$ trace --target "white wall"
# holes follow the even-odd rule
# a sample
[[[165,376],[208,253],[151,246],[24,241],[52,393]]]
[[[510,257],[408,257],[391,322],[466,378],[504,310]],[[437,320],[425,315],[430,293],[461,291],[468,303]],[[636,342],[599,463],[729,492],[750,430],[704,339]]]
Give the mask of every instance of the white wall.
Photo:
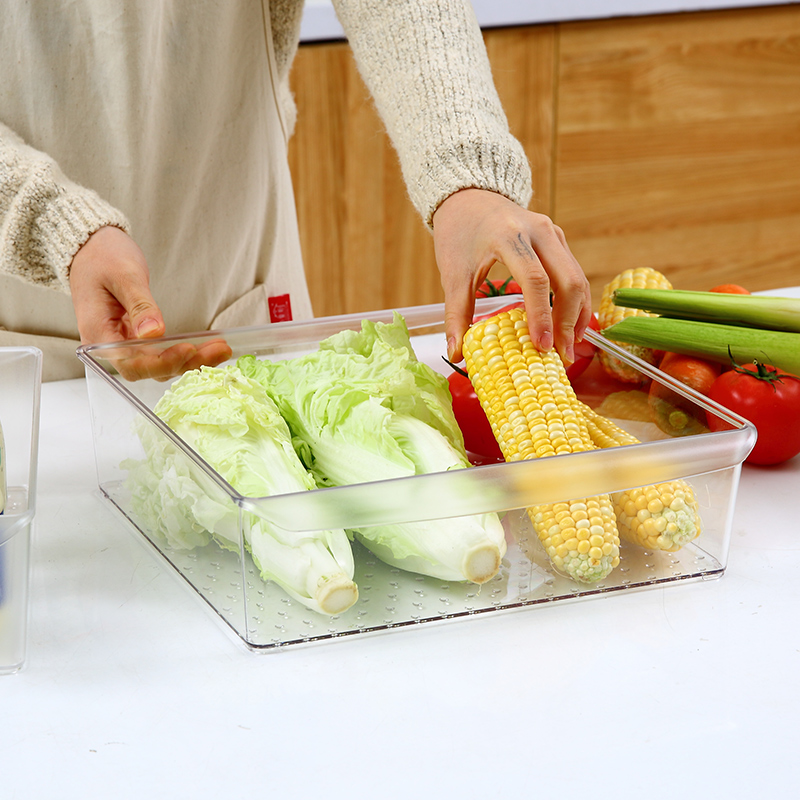
[[[623,16],[783,4],[788,4],[792,0],[473,0],[473,5],[481,27],[487,27]],[[337,19],[330,0],[307,0],[301,35],[302,41],[318,41],[344,38],[344,33]]]

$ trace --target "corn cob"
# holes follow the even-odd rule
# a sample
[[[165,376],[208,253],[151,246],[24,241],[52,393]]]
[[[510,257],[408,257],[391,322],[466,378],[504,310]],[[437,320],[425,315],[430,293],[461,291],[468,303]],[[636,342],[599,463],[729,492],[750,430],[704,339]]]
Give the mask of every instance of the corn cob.
[[[618,492],[611,495],[619,534],[625,540],[645,548],[674,552],[700,535],[701,525],[698,504],[692,488],[687,482],[682,479]],[[637,439],[611,421],[579,401],[578,406],[586,421],[590,436],[595,446],[603,448],[638,443]]]
[[[530,339],[525,312],[521,309],[512,309],[474,324],[464,338],[464,354],[468,373],[506,460],[511,461],[585,451],[593,448],[586,423],[576,408],[577,401],[560,358],[554,350],[544,353],[537,350]],[[537,505],[526,509],[534,529],[556,569],[579,582],[593,582],[605,578],[619,562],[619,540],[611,499],[606,495],[563,503]]]
[[[601,331],[630,316],[655,316],[642,310],[617,306],[614,302],[614,291],[623,288],[642,288],[673,289],[670,281],[661,273],[651,268],[642,267],[622,271],[604,287],[598,311],[598,323]],[[600,363],[609,375],[625,383],[641,384],[648,379],[640,372],[603,350],[599,350]],[[658,360],[657,351],[650,348],[626,344],[620,344],[624,349],[651,364],[656,364]]]
[[[638,439],[617,425],[611,420],[596,411],[584,403],[577,401],[579,410],[586,422],[590,438],[594,446],[598,448],[605,448],[638,443]]]
[[[633,388],[629,390],[613,392],[605,396],[601,404],[597,408],[598,413],[606,417],[644,422],[652,422],[652,417],[648,392]]]

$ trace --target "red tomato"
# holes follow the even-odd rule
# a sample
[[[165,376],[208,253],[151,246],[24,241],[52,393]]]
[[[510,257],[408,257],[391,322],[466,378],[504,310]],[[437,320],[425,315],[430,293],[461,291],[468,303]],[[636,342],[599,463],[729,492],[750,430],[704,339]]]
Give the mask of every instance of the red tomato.
[[[592,361],[597,350],[597,346],[585,338],[580,342],[575,344],[575,361],[566,368],[567,375],[571,381],[575,379],[579,376],[588,368]],[[599,331],[599,323],[596,317],[592,315],[589,323],[588,328]]]
[[[649,403],[654,422],[663,431],[673,436],[678,436],[704,432],[706,428],[706,416],[704,410],[691,400],[680,395],[668,386],[652,380],[649,391]],[[707,360],[677,353],[666,352],[660,362],[659,367],[661,371],[702,394],[708,395],[711,387],[720,374],[720,364]]]
[[[744,294],[750,294],[750,292],[745,288],[737,284],[732,284],[723,284],[716,286],[708,291],[719,293]]]
[[[486,279],[476,292],[475,298],[502,296],[516,294],[522,294],[521,288],[517,282],[510,277],[503,281],[491,279]]]
[[[781,463],[800,453],[800,377],[781,373],[772,366],[760,364],[749,364],[726,371],[714,382],[709,393],[709,398],[754,423],[758,433],[757,441],[746,461],[755,464],[765,465]],[[732,428],[729,424],[709,413],[708,417],[709,427],[714,431]]]
[[[659,369],[697,391],[707,395],[712,385],[721,372],[721,365],[717,362],[697,357],[670,352],[666,352],[659,363]]]
[[[694,433],[703,433],[706,429],[706,415],[702,408],[693,401],[679,394],[658,381],[653,381],[650,385],[649,395],[650,409],[653,416],[653,420],[660,429],[671,436],[684,436]],[[712,361],[674,353],[665,353],[658,367],[662,372],[706,396],[720,373],[720,365]]]
[[[463,435],[467,451],[480,457],[481,463],[504,460],[487,418],[469,378],[459,372],[455,371],[447,378],[453,400],[453,408],[455,416]]]

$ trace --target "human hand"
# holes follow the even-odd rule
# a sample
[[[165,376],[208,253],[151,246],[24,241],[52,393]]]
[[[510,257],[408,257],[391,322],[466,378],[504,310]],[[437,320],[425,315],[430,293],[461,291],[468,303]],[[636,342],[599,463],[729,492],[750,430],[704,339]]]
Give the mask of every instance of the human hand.
[[[569,248],[563,233],[547,216],[530,212],[500,194],[480,189],[464,189],[450,196],[438,207],[433,217],[434,246],[445,295],[445,328],[449,359],[455,363],[462,361],[462,338],[472,320],[475,294],[494,264],[502,263],[516,280],[522,290],[532,341],[541,351],[555,348],[566,362],[574,362],[574,344],[582,338],[591,316],[591,301],[589,283]],[[550,302],[551,290],[553,294],[552,309]]]
[[[120,228],[102,227],[92,235],[74,256],[70,269],[70,288],[80,336],[83,343],[118,342],[127,340],[156,338],[165,335],[165,326],[163,317],[149,289],[149,272],[146,260],[139,246]],[[185,341],[166,348],[121,348],[112,363],[127,380],[149,378],[163,380],[204,364],[215,366],[230,357],[230,348],[223,340],[213,340],[199,347]]]

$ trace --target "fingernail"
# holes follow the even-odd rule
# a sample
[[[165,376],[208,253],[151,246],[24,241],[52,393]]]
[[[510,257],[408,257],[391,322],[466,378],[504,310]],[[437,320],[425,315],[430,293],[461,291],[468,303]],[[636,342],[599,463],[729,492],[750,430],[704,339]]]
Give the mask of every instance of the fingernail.
[[[570,364],[574,363],[575,359],[574,354],[574,349],[572,344],[565,349],[563,360]]]
[[[137,327],[136,332],[137,337],[141,338],[160,330],[159,322],[151,318],[147,318],[142,320]]]
[[[538,346],[541,351],[549,351],[553,346],[553,335],[551,331],[545,331],[539,336]]]
[[[451,337],[447,339],[447,346],[448,360],[453,361],[455,356],[456,350],[456,342],[455,337]]]

